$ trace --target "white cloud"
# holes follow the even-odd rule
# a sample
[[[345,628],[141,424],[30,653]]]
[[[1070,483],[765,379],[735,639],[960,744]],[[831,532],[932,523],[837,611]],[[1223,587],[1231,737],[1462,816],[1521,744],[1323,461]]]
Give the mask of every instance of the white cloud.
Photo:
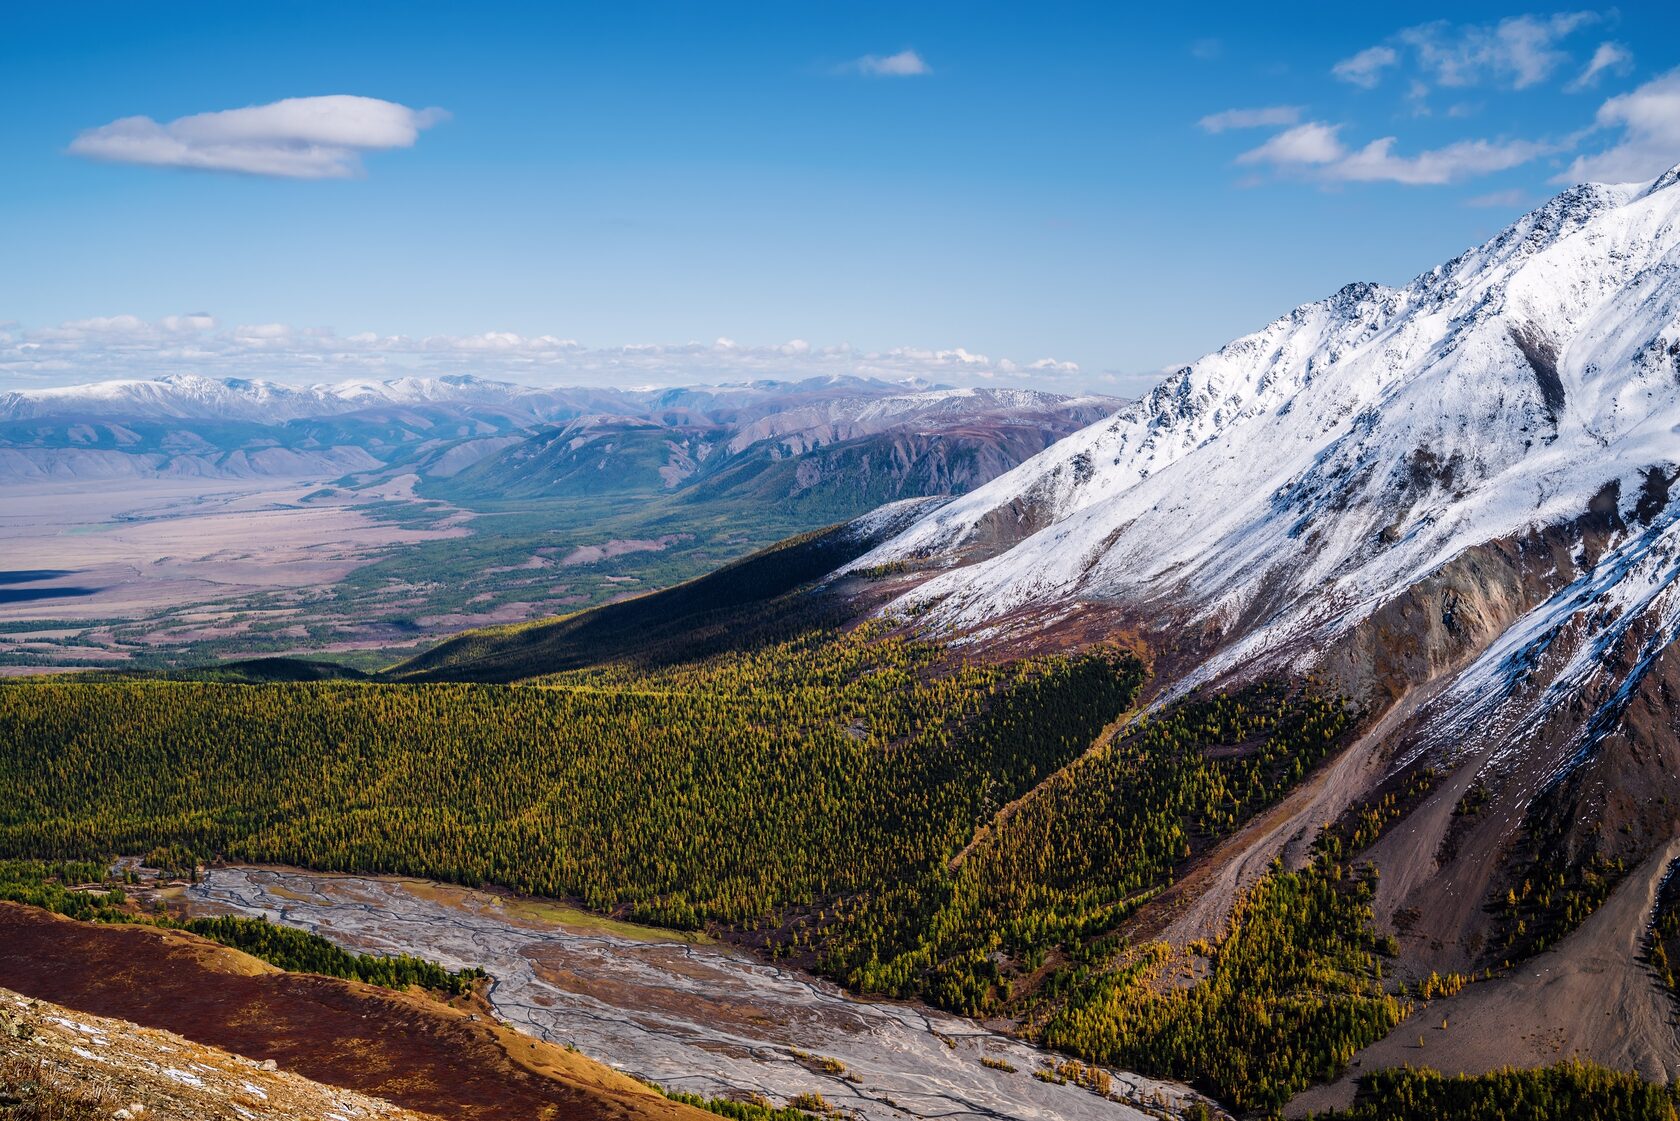
[[[1399,53],[1391,47],[1374,45],[1336,63],[1332,68],[1331,74],[1341,80],[1369,90],[1379,84],[1385,71],[1399,63]]]
[[[1491,141],[1480,139],[1461,141],[1411,156],[1396,155],[1397,138],[1390,136],[1371,141],[1359,149],[1350,149],[1339,139],[1340,125],[1309,121],[1273,136],[1263,144],[1236,157],[1237,164],[1267,166],[1287,174],[1305,175],[1326,182],[1388,182],[1409,185],[1443,185],[1515,167],[1557,150],[1555,145],[1525,140]]]
[[[1595,120],[1597,129],[1620,130],[1618,141],[1603,152],[1579,157],[1555,181],[1565,183],[1588,181],[1611,182],[1635,182],[1656,177],[1680,161],[1680,69],[1672,70],[1624,94],[1608,99],[1598,110]]]
[[[1205,116],[1197,124],[1206,132],[1217,134],[1228,130],[1293,125],[1299,121],[1302,110],[1297,106],[1274,106],[1269,107],[1246,109],[1232,109]]]
[[[1356,182],[1389,182],[1408,185],[1443,185],[1520,166],[1555,150],[1550,144],[1519,140],[1505,141],[1465,140],[1407,157],[1393,154],[1398,138],[1386,137],[1371,142],[1359,150],[1348,154],[1325,170],[1334,179]]]
[[[1577,152],[1595,136],[1604,137],[1604,151],[1577,157],[1554,182],[1571,183],[1586,180],[1632,182],[1654,178],[1680,161],[1680,72],[1679,68],[1602,104],[1592,127],[1549,139],[1466,139],[1411,155],[1400,154],[1398,137],[1382,137],[1356,148],[1343,144],[1340,124],[1284,118],[1291,126],[1237,157],[1238,165],[1268,167],[1283,175],[1326,183],[1384,182],[1408,185],[1450,185],[1522,166],[1545,157]],[[1343,60],[1333,70],[1339,79],[1369,88],[1378,85],[1390,68],[1401,71],[1413,115],[1429,115],[1428,96],[1439,88],[1494,84],[1522,90],[1548,79],[1571,58],[1559,44],[1603,17],[1584,11],[1544,16],[1520,15],[1486,25],[1455,26],[1443,21],[1406,28],[1391,40]],[[1624,44],[1604,41],[1565,88],[1573,92],[1593,86],[1606,74],[1627,73],[1633,57]],[[1470,200],[1469,205],[1520,205],[1514,192],[1497,192]],[[1234,127],[1241,114],[1259,110],[1216,115],[1201,122],[1208,132]],[[1459,101],[1446,108],[1447,117],[1469,117],[1481,107],[1475,102]]]
[[[1460,87],[1491,83],[1524,90],[1545,80],[1570,57],[1557,45],[1576,31],[1599,20],[1597,13],[1582,11],[1545,16],[1523,15],[1504,19],[1493,25],[1450,26],[1444,20],[1400,31],[1398,39],[1414,51],[1419,67],[1439,86]]]
[[[1265,164],[1280,167],[1314,166],[1330,164],[1342,158],[1346,151],[1337,136],[1340,126],[1317,122],[1310,122],[1287,130],[1274,136],[1261,145],[1238,156],[1236,162],[1243,165]]]
[[[956,347],[941,349],[904,347],[870,352],[844,344],[820,347],[800,338],[773,345],[747,345],[723,336],[714,341],[591,348],[565,337],[494,331],[462,336],[402,336],[364,332],[342,335],[330,329],[274,323],[219,326],[213,316],[195,313],[149,321],[130,315],[85,319],[43,328],[8,327],[0,333],[0,384],[57,384],[179,373],[315,381],[358,376],[399,376],[409,372],[468,373],[534,384],[632,385],[713,383],[747,377],[793,378],[840,374],[961,384],[1032,383],[1078,389],[1113,383],[1103,375],[1084,373],[1076,363],[1047,358],[1017,362]]]
[[[1542,16],[1521,14],[1491,24],[1455,25],[1443,20],[1405,28],[1394,35],[1389,42],[1370,47],[1335,64],[1331,73],[1339,79],[1369,89],[1379,85],[1388,69],[1401,67],[1404,52],[1410,55],[1419,79],[1433,86],[1455,88],[1489,84],[1523,90],[1543,82],[1569,60],[1570,55],[1559,46],[1578,31],[1601,20],[1596,12],[1578,11]],[[1613,56],[1599,70],[1619,63]]]
[[[1624,45],[1613,42],[1604,42],[1599,45],[1586,67],[1579,76],[1564,88],[1569,92],[1579,92],[1596,86],[1600,77],[1606,73],[1625,75],[1632,69],[1633,55]]]
[[[1200,61],[1213,61],[1218,59],[1224,54],[1224,43],[1218,38],[1204,38],[1194,41],[1190,46],[1190,55]]]
[[[345,178],[360,174],[362,152],[411,147],[421,131],[448,116],[440,109],[417,110],[392,102],[350,94],[286,99],[264,105],[181,117],[163,124],[144,116],[127,117],[80,133],[68,148],[74,154],[106,161],[306,179]]]
[[[870,76],[901,77],[928,75],[933,71],[914,49],[906,49],[895,54],[885,56],[867,55],[854,60],[840,69]]]

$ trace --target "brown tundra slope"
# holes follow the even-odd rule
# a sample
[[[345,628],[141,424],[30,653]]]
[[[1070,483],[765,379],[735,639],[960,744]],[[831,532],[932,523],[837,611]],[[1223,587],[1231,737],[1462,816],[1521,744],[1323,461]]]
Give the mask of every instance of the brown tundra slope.
[[[278,970],[248,955],[184,932],[142,925],[108,925],[79,922],[23,905],[0,902],[0,988],[100,1017],[113,1018],[168,1032],[202,1046],[260,1062],[267,1061],[303,1081],[392,1103],[394,1118],[419,1114],[477,1121],[697,1121],[712,1115],[679,1103],[595,1061],[503,1026],[482,1012],[336,978]]]
[[[436,1121],[435,1115],[414,1112],[356,1092],[317,1083],[250,1058],[199,1044],[182,1036],[83,1012],[0,988],[0,1097],[8,1116],[50,1117],[60,1121],[135,1121],[264,1121],[280,1119],[339,1117],[347,1121]]]

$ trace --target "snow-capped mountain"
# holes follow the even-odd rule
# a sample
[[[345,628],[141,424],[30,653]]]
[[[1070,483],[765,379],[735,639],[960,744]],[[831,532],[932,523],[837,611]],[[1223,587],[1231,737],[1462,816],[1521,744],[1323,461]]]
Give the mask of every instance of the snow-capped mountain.
[[[333,416],[386,406],[469,405],[500,408],[538,418],[568,405],[600,407],[623,399],[617,390],[556,391],[539,389],[462,375],[367,380],[300,386],[255,379],[210,378],[190,373],[145,380],[117,380],[63,387],[0,393],[0,421],[72,416],[88,418],[230,420],[275,424],[302,418]]]
[[[941,389],[881,394],[878,383],[864,383],[865,393],[855,385],[760,400],[659,401],[659,407],[628,415],[588,415],[545,428],[462,471],[447,489],[462,496],[547,497],[642,489],[680,494],[688,501],[745,500],[760,504],[800,504],[820,519],[837,520],[898,498],[961,493],[990,480],[1123,403],[1115,398],[1076,397],[1013,389]]]
[[[1399,820],[1357,857],[1378,867],[1377,919],[1399,935],[1403,975],[1498,968],[1499,902],[1546,880],[1574,892],[1629,891],[1629,925],[1583,924],[1569,959],[1640,974],[1640,921],[1680,839],[1680,440],[1680,167],[1647,184],[1581,186],[1565,192],[1486,243],[1398,288],[1353,284],[1179,369],[1144,398],[917,520],[842,571],[859,578],[838,583],[918,626],[972,643],[1049,646],[1123,635],[1153,658],[1152,703],[1164,707],[1188,691],[1265,676],[1340,695],[1358,715],[1358,737],[1282,804],[1254,822],[1141,919],[1153,933],[1186,942],[1218,933],[1235,895],[1278,857],[1300,861],[1324,824],[1385,798]],[[1558,990],[1537,986],[1517,1003],[1474,986],[1458,1012],[1516,1023],[1571,1023]],[[1656,1071],[1680,1070],[1680,1045],[1670,1032],[1581,1042],[1581,1054]]]
[[[388,408],[431,406],[489,411],[535,420],[567,419],[585,415],[659,415],[675,419],[688,415],[721,422],[767,419],[766,436],[830,420],[858,423],[910,413],[955,414],[988,410],[1030,414],[1069,400],[1065,396],[1024,389],[950,389],[929,386],[916,379],[898,382],[838,374],[795,381],[761,380],[736,384],[666,388],[536,387],[463,375],[419,376],[298,385],[262,380],[178,374],[151,379],[120,379],[71,386],[0,392],[0,422],[49,418],[232,421],[274,424]],[[1112,403],[1112,398],[1091,397],[1089,402]]]
[[[742,424],[729,440],[729,451],[737,453],[762,440],[782,438],[791,451],[909,426],[937,427],[958,421],[1024,424],[1075,416],[1089,420],[1112,413],[1122,402],[1114,398],[1090,395],[1072,397],[1030,389],[971,387],[930,389],[879,396],[848,396],[801,402]]]
[[[918,522],[858,562],[860,568],[892,561],[963,568],[920,585],[904,602],[930,607],[934,623],[972,628],[1024,608],[1084,599],[1192,607],[1239,641],[1214,668],[1271,649],[1309,649],[1357,625],[1385,602],[1470,547],[1571,520],[1604,493],[1627,524],[1680,455],[1680,190],[1674,171],[1649,184],[1581,187],[1566,192],[1485,244],[1397,289],[1361,283],[1301,308],[1178,371],[1143,399]]]
[[[0,480],[20,481],[163,477],[337,477],[396,465],[424,476],[453,477],[485,459],[481,482],[503,496],[553,494],[557,476],[580,470],[593,491],[607,484],[637,485],[646,471],[668,487],[744,453],[780,463],[821,448],[889,433],[934,444],[894,448],[895,472],[906,485],[948,495],[985,481],[1122,403],[1112,398],[1071,398],[1028,390],[950,389],[848,376],[673,388],[537,388],[464,376],[416,377],[307,386],[180,375],[0,394]],[[844,486],[833,465],[811,465],[785,490],[808,489],[819,475]],[[899,491],[871,485],[840,509],[852,512]],[[963,462],[951,468],[942,462],[955,453]],[[562,464],[548,452],[563,448]]]

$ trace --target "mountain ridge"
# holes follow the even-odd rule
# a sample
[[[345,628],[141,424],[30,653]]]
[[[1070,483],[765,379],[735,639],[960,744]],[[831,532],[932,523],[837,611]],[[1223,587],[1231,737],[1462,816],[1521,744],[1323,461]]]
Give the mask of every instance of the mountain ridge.
[[[546,495],[541,449],[555,439],[596,446],[581,453],[590,472],[606,471],[599,453],[616,431],[639,433],[657,485],[668,488],[696,472],[714,450],[711,468],[743,452],[784,460],[831,444],[893,432],[968,434],[987,428],[1039,429],[1038,442],[1014,440],[970,485],[996,474],[1070,430],[1120,406],[1121,399],[991,387],[954,389],[847,376],[653,389],[539,388],[462,376],[352,381],[306,386],[241,379],[182,375],[0,394],[0,478],[21,481],[198,476],[225,478],[368,476],[388,467],[438,479],[451,479],[485,460],[502,460],[481,470],[495,494]]]
[[[1360,283],[1302,307],[1182,368],[1136,403],[921,518],[839,571],[839,578],[889,572],[884,617],[977,651],[1034,648],[1136,632],[1155,656],[1148,712],[1165,714],[1186,697],[1278,677],[1348,698],[1360,714],[1357,734],[1308,782],[1225,842],[1137,919],[1132,933],[1186,946],[1220,933],[1235,902],[1277,860],[1299,867],[1333,821],[1394,806],[1355,854],[1382,872],[1371,905],[1380,928],[1397,938],[1399,977],[1493,976],[1455,999],[1463,1016],[1484,1023],[1494,1006],[1557,1030],[1579,1054],[1627,1067],[1629,1056],[1606,1042],[1555,987],[1506,985],[1507,970],[1556,944],[1578,957],[1620,962],[1639,947],[1577,944],[1599,936],[1582,918],[1643,882],[1630,877],[1680,837],[1680,652],[1680,513],[1670,495],[1680,464],[1680,177],[1673,171],[1647,184],[1572,187],[1483,244],[1395,289]],[[1637,1069],[1680,1074],[1680,1045],[1646,1032]]]
[[[957,582],[937,579],[909,594],[904,605],[929,606],[934,623],[972,625],[1047,594],[1131,595],[1168,579],[1187,583],[1196,601],[1229,618],[1241,611],[1238,584],[1253,586],[1262,572],[1230,540],[1239,532],[1268,534],[1268,544],[1286,552],[1328,500],[1357,503],[1367,514],[1358,533],[1310,575],[1335,578],[1340,593],[1411,584],[1464,547],[1566,519],[1614,477],[1622,516],[1632,516],[1649,470],[1675,450],[1638,432],[1647,415],[1673,408],[1680,367],[1679,297],[1669,284],[1651,330],[1634,344],[1608,342],[1633,373],[1633,390],[1663,395],[1630,423],[1631,406],[1592,380],[1611,360],[1597,353],[1562,353],[1544,370],[1559,333],[1597,344],[1591,317],[1643,282],[1658,283],[1675,266],[1680,193],[1643,187],[1586,187],[1565,192],[1482,246],[1396,290],[1362,283],[1304,306],[1178,371],[1138,402],[924,519],[856,564],[914,560],[931,568],[960,564],[983,521],[1012,504],[1032,507],[1055,532],[1022,551],[1042,575],[1024,585],[985,549]],[[1626,436],[1632,444],[1588,482],[1557,481],[1532,514],[1520,509],[1473,510],[1472,524],[1455,537],[1429,531],[1474,473],[1487,485],[1479,501],[1497,504],[1501,472],[1532,464],[1531,447],[1555,476],[1579,465],[1553,451],[1559,421],[1579,446]],[[1164,518],[1155,507],[1179,479],[1159,480],[1183,460],[1201,473],[1196,484],[1247,504],[1241,524],[1219,523],[1220,534],[1195,532],[1171,558],[1119,573],[1122,563],[1082,563],[1110,532],[1135,522],[1148,525],[1151,545],[1186,537],[1187,505]],[[1581,266],[1572,270],[1576,284],[1542,284],[1607,238],[1639,234],[1648,263],[1607,281]],[[1370,560],[1355,553],[1387,531],[1383,543],[1408,563],[1385,565],[1359,589],[1334,562]],[[1438,399],[1446,421],[1432,429],[1406,419],[1427,414],[1419,387],[1458,391]],[[1503,428],[1505,462],[1494,464],[1479,434]],[[1205,450],[1219,441],[1228,458],[1248,454],[1240,469],[1222,469]],[[1605,230],[1606,217],[1628,216],[1631,229]],[[1633,254],[1625,249],[1604,256],[1621,268]],[[1367,593],[1353,598],[1365,614],[1376,606]],[[1548,290],[1564,293],[1540,315]],[[1286,450],[1266,456],[1267,441]]]

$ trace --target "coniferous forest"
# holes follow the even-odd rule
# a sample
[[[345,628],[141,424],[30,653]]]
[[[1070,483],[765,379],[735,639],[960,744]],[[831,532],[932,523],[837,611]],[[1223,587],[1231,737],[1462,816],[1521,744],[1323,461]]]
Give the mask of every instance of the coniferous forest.
[[[1266,682],[1134,714],[1147,667],[1120,647],[997,663],[964,660],[940,646],[869,626],[652,666],[616,661],[506,684],[160,680],[32,681],[0,686],[0,786],[17,794],[0,806],[0,856],[90,863],[133,853],[179,868],[218,859],[424,876],[570,899],[632,920],[714,932],[796,960],[863,992],[918,998],[967,1015],[1010,1015],[1038,1040],[1085,1060],[1187,1080],[1243,1112],[1272,1113],[1299,1090],[1340,1074],[1356,1050],[1388,1033],[1413,1007],[1384,980],[1384,943],[1371,929],[1369,873],[1341,856],[1385,820],[1377,807],[1330,832],[1306,868],[1276,866],[1242,897],[1219,936],[1185,948],[1129,936],[1127,920],[1218,842],[1297,785],[1340,744],[1354,717],[1340,701],[1306,687]],[[334,957],[329,943],[267,924],[202,919],[205,934],[286,966],[455,993],[472,981],[424,962]],[[50,894],[48,876],[18,891]],[[59,901],[100,919],[96,905]]]

